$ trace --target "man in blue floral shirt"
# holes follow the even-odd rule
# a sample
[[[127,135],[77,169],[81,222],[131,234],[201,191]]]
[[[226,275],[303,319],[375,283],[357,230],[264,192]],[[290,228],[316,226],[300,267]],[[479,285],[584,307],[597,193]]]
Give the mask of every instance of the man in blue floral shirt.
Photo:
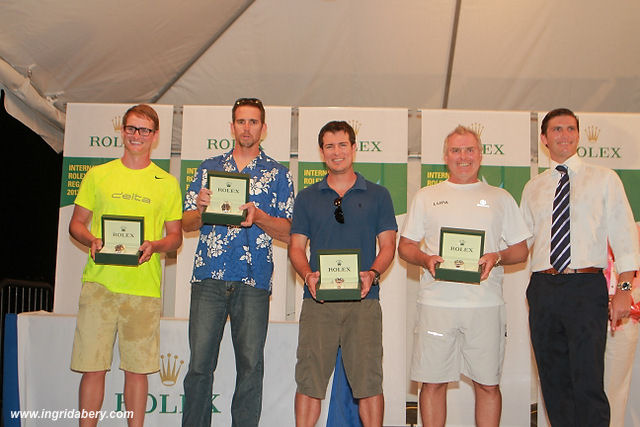
[[[292,179],[288,169],[265,154],[260,147],[260,142],[266,132],[265,111],[261,101],[253,98],[240,98],[233,105],[231,131],[235,138],[235,145],[232,151],[206,160],[197,169],[185,198],[183,225],[185,231],[201,230],[195,256],[192,282],[189,328],[190,358],[189,369],[184,381],[185,401],[183,411],[183,426],[207,426],[211,424],[213,372],[216,368],[220,344],[226,321],[229,316],[236,360],[236,383],[231,410],[233,426],[258,426],[262,406],[263,358],[269,313],[269,296],[271,292],[273,265],[272,239],[278,239],[288,244],[294,197]],[[247,210],[247,217],[240,227],[203,224],[201,215],[209,204],[211,192],[205,186],[208,170],[245,173],[251,176],[249,202],[240,207]]]

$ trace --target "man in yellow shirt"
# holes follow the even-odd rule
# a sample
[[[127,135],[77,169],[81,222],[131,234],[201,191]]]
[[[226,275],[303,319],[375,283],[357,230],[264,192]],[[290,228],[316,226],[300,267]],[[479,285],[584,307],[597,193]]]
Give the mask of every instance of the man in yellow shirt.
[[[125,371],[124,399],[127,411],[132,411],[133,417],[128,419],[129,426],[143,426],[148,388],[147,374],[159,371],[159,325],[161,310],[161,266],[159,253],[176,250],[182,243],[181,220],[181,197],[177,180],[150,161],[151,150],[158,138],[159,120],[156,111],[148,105],[136,105],[124,114],[121,133],[124,147],[123,157],[93,168],[84,177],[75,202],[75,207],[69,226],[69,233],[80,243],[91,249],[83,274],[78,316],[70,369],[83,373],[79,392],[80,426],[96,426],[104,395],[105,376],[111,365],[114,340],[118,333],[121,361],[120,368]],[[102,233],[102,219],[103,215],[122,215],[143,217],[144,242],[138,247],[139,258],[137,266],[96,264],[95,255],[103,248]],[[163,238],[163,227],[167,232]]]

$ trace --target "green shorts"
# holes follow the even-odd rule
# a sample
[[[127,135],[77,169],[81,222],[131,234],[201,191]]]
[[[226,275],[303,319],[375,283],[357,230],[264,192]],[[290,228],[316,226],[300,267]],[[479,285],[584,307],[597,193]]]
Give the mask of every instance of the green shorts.
[[[85,282],[81,290],[71,362],[71,369],[80,372],[108,371],[111,367],[114,342],[117,334],[119,343],[120,361],[120,369],[130,372],[145,374],[159,371],[159,327],[162,302],[160,298],[114,293],[97,283]]]
[[[342,358],[348,380],[355,398],[364,398],[382,394],[382,316],[379,301],[375,299],[367,299],[354,302],[333,302],[319,303],[308,297],[303,302],[299,325],[299,333],[295,377],[297,385],[297,392],[315,398],[324,399],[329,379],[335,366],[338,347],[342,347]]]

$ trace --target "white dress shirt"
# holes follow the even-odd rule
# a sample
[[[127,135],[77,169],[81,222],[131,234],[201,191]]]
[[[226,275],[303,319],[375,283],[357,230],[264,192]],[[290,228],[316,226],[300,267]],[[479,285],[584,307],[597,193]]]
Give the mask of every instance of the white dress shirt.
[[[570,181],[570,230],[571,260],[569,268],[574,269],[593,267],[607,268],[607,240],[609,241],[616,260],[616,269],[620,272],[637,270],[640,264],[640,251],[638,241],[638,234],[631,209],[622,184],[617,174],[610,169],[583,162],[578,156],[574,155],[563,163],[568,169]],[[552,161],[549,169],[533,178],[526,185],[522,193],[521,208],[525,221],[533,235],[527,242],[531,252],[531,267],[533,272],[550,269],[550,245],[553,198],[561,174],[554,168],[559,164]]]

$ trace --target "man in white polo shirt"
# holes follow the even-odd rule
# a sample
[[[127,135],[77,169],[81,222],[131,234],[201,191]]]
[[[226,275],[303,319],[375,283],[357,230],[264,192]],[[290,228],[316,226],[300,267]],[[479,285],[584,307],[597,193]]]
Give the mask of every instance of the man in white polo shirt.
[[[502,402],[499,386],[504,355],[506,324],[504,301],[502,297],[503,265],[525,261],[528,253],[525,241],[530,235],[512,196],[503,189],[491,186],[477,179],[482,157],[482,147],[479,136],[471,129],[459,126],[445,138],[444,159],[449,172],[449,179],[439,184],[422,188],[415,197],[404,225],[398,249],[401,258],[425,269],[421,278],[411,368],[411,379],[422,383],[419,399],[422,422],[424,426],[444,426],[446,421],[446,396],[448,383],[459,380],[460,372],[472,380],[476,397],[475,411],[477,425],[499,426]],[[451,227],[485,231],[484,254],[478,262],[482,269],[480,283],[474,284],[435,280],[435,265],[444,261],[439,255],[441,227]],[[424,239],[425,251],[419,245]]]

